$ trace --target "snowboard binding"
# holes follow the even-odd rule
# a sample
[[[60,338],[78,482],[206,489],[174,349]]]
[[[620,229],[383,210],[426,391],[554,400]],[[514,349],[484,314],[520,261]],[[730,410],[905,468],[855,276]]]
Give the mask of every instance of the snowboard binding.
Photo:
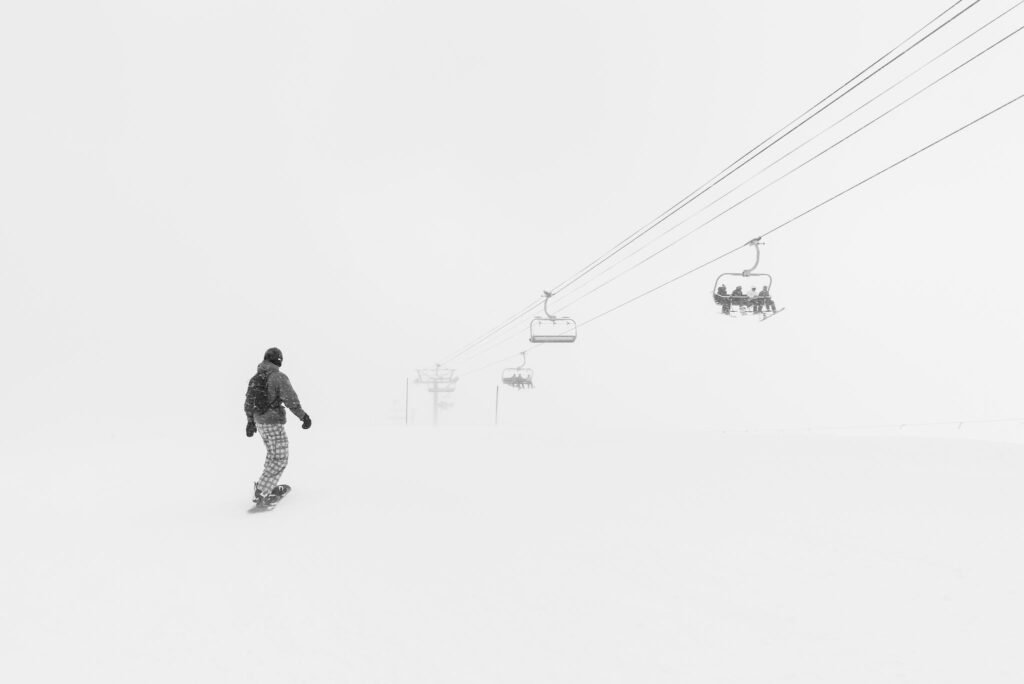
[[[269,494],[264,494],[259,488],[258,483],[254,483],[254,493],[253,502],[257,509],[271,508],[283,498],[292,488],[288,485],[279,485],[274,487]]]

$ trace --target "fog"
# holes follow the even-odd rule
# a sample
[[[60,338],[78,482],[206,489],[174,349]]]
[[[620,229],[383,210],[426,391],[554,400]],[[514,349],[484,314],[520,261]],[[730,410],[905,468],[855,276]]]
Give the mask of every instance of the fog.
[[[12,681],[161,682],[607,682],[750,681],[1017,682],[1021,671],[1017,626],[1024,598],[1016,586],[1024,564],[1018,540],[1022,519],[1019,446],[946,440],[745,435],[685,437],[670,433],[602,430],[588,434],[503,427],[457,430],[357,428],[317,434],[315,427],[292,436],[296,455],[287,475],[297,488],[272,512],[246,515],[247,502],[231,494],[253,464],[214,450],[232,439],[178,452],[158,443],[142,454],[119,448],[54,469],[41,457],[14,463],[17,486],[0,503],[5,519],[20,521],[5,531],[5,581],[0,586],[5,669]],[[178,477],[151,478],[155,460],[204,475],[183,488]]]
[[[504,681],[823,681],[1017,681],[1021,668],[1010,642],[1019,602],[1019,445],[1024,439],[1019,355],[1024,324],[1016,309],[1024,235],[1021,224],[1024,3],[1013,0],[818,2],[343,2],[45,0],[0,8],[0,283],[4,304],[3,448],[12,492],[0,502],[10,581],[0,583],[15,681]],[[264,454],[259,439],[245,439],[245,386],[267,348],[276,345],[313,428],[290,421],[292,493],[272,513],[245,515]],[[542,298],[835,92],[875,68],[874,75],[550,301],[551,311],[578,323],[574,344],[531,344],[528,329]],[[711,295],[718,275],[752,268],[760,235],[759,273],[770,273],[777,316],[724,316]],[[433,397],[416,378],[439,363],[457,379],[433,431]],[[500,382],[525,353],[535,387],[517,390]]]
[[[8,368],[4,407],[18,428],[76,429],[95,420],[144,434],[180,420],[200,431],[234,429],[240,418],[241,389],[267,346],[280,346],[298,393],[323,428],[404,421],[405,379],[457,351],[581,268],[894,47],[945,8],[929,2],[722,4],[526,2],[513,8],[475,3],[204,3],[25,3],[5,8],[0,41],[4,66],[2,253]],[[536,390],[508,400],[503,419],[521,425],[798,426],[1018,417],[1022,412],[1015,359],[1022,325],[1012,306],[1022,242],[1016,196],[1022,178],[1020,110],[1011,107],[767,238],[760,265],[776,279],[772,293],[786,312],[765,323],[722,317],[709,295],[717,273],[748,268],[752,256],[741,252],[581,329],[578,342],[531,351]],[[832,151],[563,314],[584,320],[765,231],[1015,96],[1023,45],[1016,36]],[[794,146],[894,83],[1014,3],[979,2],[791,138]],[[499,373],[529,344],[524,334],[454,365],[461,378],[446,424],[489,425]],[[1010,13],[791,158],[794,165],[1020,25],[1020,11]],[[414,422],[427,420],[430,399],[414,385],[410,403]],[[735,192],[730,202],[774,177],[770,173]]]

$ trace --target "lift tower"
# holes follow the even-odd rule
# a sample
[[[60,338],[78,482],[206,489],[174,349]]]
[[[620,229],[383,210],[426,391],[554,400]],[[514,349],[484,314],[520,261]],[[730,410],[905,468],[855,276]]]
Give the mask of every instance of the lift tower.
[[[459,378],[455,376],[455,369],[443,368],[440,364],[436,364],[434,368],[428,369],[418,369],[416,383],[426,385],[427,391],[433,394],[433,426],[437,427],[440,404],[440,395],[454,392]]]

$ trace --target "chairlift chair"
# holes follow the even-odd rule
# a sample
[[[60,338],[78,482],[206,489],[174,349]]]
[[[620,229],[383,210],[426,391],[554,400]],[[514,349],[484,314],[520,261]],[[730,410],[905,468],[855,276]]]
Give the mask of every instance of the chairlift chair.
[[[533,389],[533,370],[525,367],[526,351],[522,353],[522,363],[517,367],[504,369],[502,373],[502,383],[516,389]]]
[[[553,293],[544,291],[544,316],[535,317],[531,322],[530,331],[530,343],[570,343],[575,342],[577,334],[577,327],[575,321],[568,317],[558,317],[551,315],[548,311],[548,302]]]
[[[427,385],[427,391],[434,393],[449,393],[454,392],[459,379],[455,374],[455,369],[445,368],[437,363],[434,368],[428,369],[418,369],[416,383]]]
[[[418,369],[416,382],[422,384],[445,383],[454,383],[459,380],[455,375],[455,369],[446,368],[441,366],[440,364],[436,364],[434,368],[424,369]]]
[[[760,261],[760,238],[756,238],[747,244],[756,248],[756,257],[753,266],[739,273],[723,273],[716,278],[712,292],[714,302],[721,308],[721,313],[736,318],[753,314],[766,318],[770,313],[764,310],[770,304],[774,312],[774,303],[771,299],[772,275],[765,273],[754,273]],[[738,286],[742,294],[733,294]],[[756,292],[755,296],[750,296],[751,289]],[[767,296],[760,295],[766,288]],[[724,286],[724,294],[718,290]]]

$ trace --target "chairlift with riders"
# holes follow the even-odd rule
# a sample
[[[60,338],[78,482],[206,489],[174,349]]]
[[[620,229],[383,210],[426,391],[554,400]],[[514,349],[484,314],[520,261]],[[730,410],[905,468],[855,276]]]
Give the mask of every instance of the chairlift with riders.
[[[749,241],[748,246],[754,247],[756,251],[755,263],[750,268],[738,273],[722,273],[716,280],[712,292],[714,301],[721,309],[721,313],[735,318],[756,314],[763,321],[782,310],[777,309],[771,296],[772,276],[766,273],[754,273],[760,260],[761,237]]]
[[[533,389],[533,370],[525,367],[526,361],[526,352],[522,351],[522,363],[517,367],[504,369],[502,373],[502,383],[516,389]]]
[[[530,330],[530,343],[571,343],[576,340],[577,328],[575,321],[568,317],[557,317],[550,314],[548,310],[548,301],[552,296],[552,292],[544,291],[544,316],[535,317],[531,323]]]

